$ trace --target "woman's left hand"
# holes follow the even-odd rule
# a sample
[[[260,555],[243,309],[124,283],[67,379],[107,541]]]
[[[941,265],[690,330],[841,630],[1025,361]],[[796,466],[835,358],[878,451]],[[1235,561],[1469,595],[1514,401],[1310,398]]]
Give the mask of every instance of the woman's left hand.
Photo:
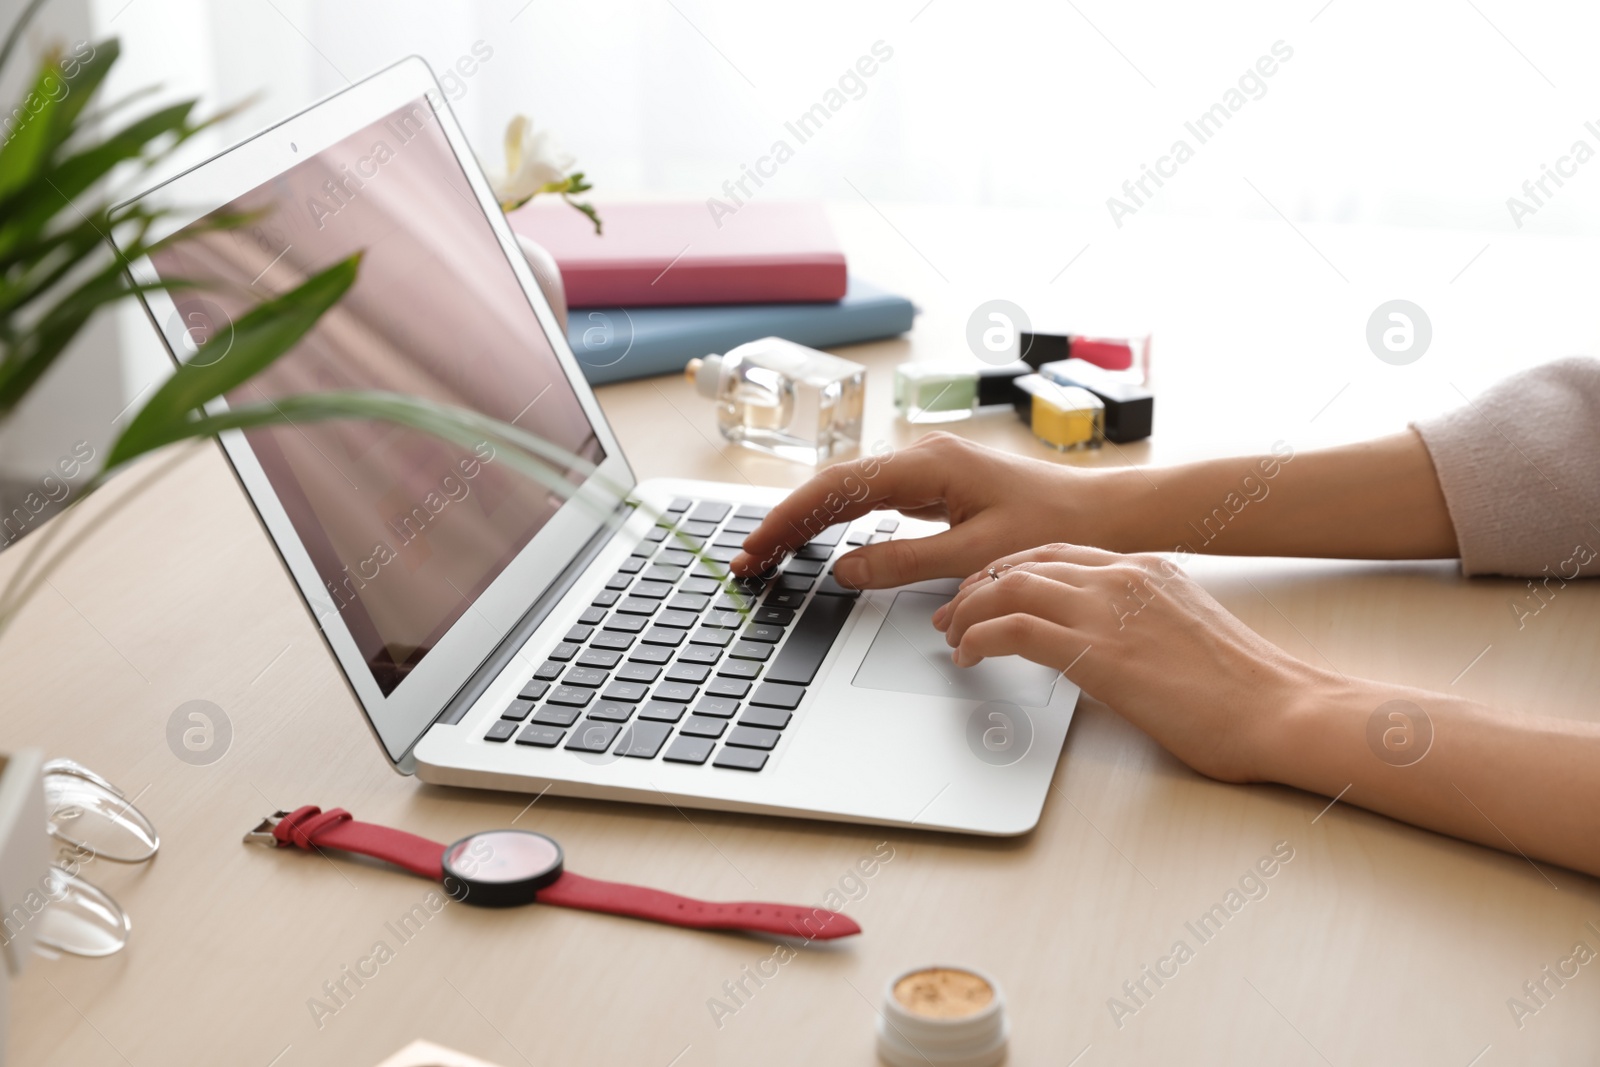
[[[1171,561],[1155,555],[1123,555],[1089,547],[1055,544],[1008,556],[965,580],[957,596],[933,615],[934,625],[946,634],[957,666],[972,666],[991,656],[1017,655],[1060,670],[1087,693],[1122,714],[1197,771],[1229,782],[1261,779],[1264,748],[1297,699],[1328,680],[1326,674],[1288,655],[1237,620]]]

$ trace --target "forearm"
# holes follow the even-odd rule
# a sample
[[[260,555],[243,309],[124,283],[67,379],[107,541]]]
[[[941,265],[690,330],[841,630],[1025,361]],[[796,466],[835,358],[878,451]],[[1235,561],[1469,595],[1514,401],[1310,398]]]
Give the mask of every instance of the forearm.
[[[1426,448],[1411,431],[1369,442],[1298,454],[1284,447],[1269,455],[1203,461],[1166,468],[1127,468],[1101,474],[1103,492],[1085,495],[1103,514],[1085,519],[1102,527],[1098,544],[1122,552],[1186,550],[1217,554],[1402,559],[1456,557],[1456,539],[1439,482]]]
[[[1415,689],[1335,676],[1305,693],[1303,703],[1266,727],[1256,762],[1257,776],[1319,793],[1423,827],[1511,853],[1600,876],[1600,725],[1500,712],[1460,698]]]

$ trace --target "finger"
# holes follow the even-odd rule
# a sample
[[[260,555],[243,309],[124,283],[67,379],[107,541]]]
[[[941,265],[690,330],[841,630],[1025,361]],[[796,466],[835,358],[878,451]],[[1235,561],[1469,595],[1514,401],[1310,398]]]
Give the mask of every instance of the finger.
[[[953,654],[953,662],[960,667],[974,666],[987,658],[1019,655],[1034,662],[1060,670],[1067,668],[1084,650],[1085,641],[1074,630],[1025,613],[1015,613],[988,620],[970,628]]]
[[[927,537],[896,539],[861,547],[841,557],[834,566],[833,575],[842,586],[859,589],[888,588],[936,578],[952,578],[968,572],[976,561],[992,553],[980,522],[960,525]]]
[[[947,631],[951,620],[962,605],[970,598],[980,592],[1004,584],[1008,575],[1024,571],[1038,574],[1056,581],[1078,586],[1085,585],[1095,570],[1082,564],[1025,561],[1014,565],[1006,565],[1007,570],[1001,571],[996,568],[997,577],[991,577],[986,570],[980,576],[980,580],[963,584],[954,597],[935,611],[932,620],[936,629]]]
[[[1075,587],[1034,571],[1020,568],[1007,572],[1000,580],[977,587],[949,615],[945,639],[952,648],[959,645],[966,630],[980,622],[1014,613],[1026,613],[1063,626],[1072,626],[1081,615],[1081,604]]]
[[[766,569],[832,525],[853,520],[875,510],[901,508],[912,510],[934,507],[944,496],[949,474],[948,465],[932,462],[927,450],[913,446],[881,456],[867,456],[827,468],[796,489],[767,515],[760,525],[745,538],[742,553],[729,564],[736,574],[750,574]]]
[[[1023,563],[1046,562],[1067,562],[1087,566],[1104,566],[1127,559],[1125,555],[1094,547],[1067,543],[1057,543],[1024,550],[993,561],[989,565],[997,570],[1003,567],[1013,567]],[[964,588],[988,577],[987,567],[970,575],[961,582]]]

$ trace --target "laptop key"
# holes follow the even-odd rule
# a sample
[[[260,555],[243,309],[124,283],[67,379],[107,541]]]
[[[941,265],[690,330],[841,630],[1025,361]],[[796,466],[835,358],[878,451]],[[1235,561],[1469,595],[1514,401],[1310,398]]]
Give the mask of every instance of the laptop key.
[[[625,722],[631,717],[635,709],[633,705],[614,701],[601,700],[586,712],[586,718],[608,722]]]
[[[675,583],[683,577],[684,572],[683,568],[657,564],[652,566],[640,576],[643,581],[668,583],[669,584]]]
[[[658,547],[655,543],[648,541],[642,541],[632,549],[632,557],[643,559],[649,559],[657,551]]]
[[[769,673],[769,680],[761,684],[749,700],[754,704],[789,710],[796,708],[805,694],[805,689],[801,686],[773,682]]]
[[[564,747],[568,750],[602,753],[606,751],[621,730],[621,726],[615,724],[590,722],[585,724],[582,728],[574,730],[571,738]]]
[[[718,677],[711,680],[706,687],[707,695],[732,698],[742,700],[750,692],[751,682],[740,679]]]
[[[614,681],[601,695],[603,699],[635,703],[642,701],[648,691],[648,685],[642,683],[619,681]]]
[[[722,719],[691,715],[680,728],[680,735],[700,737],[718,738],[727,730],[728,723]]]
[[[715,538],[712,543],[714,546],[725,547],[742,548],[746,534],[735,532],[724,532]]]
[[[634,661],[630,661],[617,672],[618,680],[648,683],[653,682],[660,676],[662,667],[653,664]]]
[[[794,610],[799,608],[805,599],[805,590],[794,589],[786,586],[777,586],[767,594],[763,603],[767,606]]]
[[[578,644],[588,640],[593,633],[594,629],[593,625],[582,624],[572,626],[562,640]]]
[[[746,627],[741,636],[742,640],[775,644],[784,638],[784,631],[782,627],[777,625],[760,623],[753,623]]]
[[[786,627],[795,619],[794,609],[764,605],[753,612],[752,619],[755,623],[770,624],[780,627]]]
[[[774,748],[781,735],[778,731],[740,725],[736,725],[729,733],[726,744],[731,746],[769,751]]]
[[[605,617],[606,613],[603,607],[590,606],[581,613],[578,619],[578,624],[589,626],[598,625]]]
[[[629,660],[645,664],[662,665],[670,661],[674,653],[670,646],[642,644],[629,653]]]
[[[817,597],[838,597],[855,598],[860,596],[861,590],[841,585],[831,574],[823,578],[817,589]]]
[[[715,611],[706,615],[702,622],[704,626],[719,629],[733,630],[745,624],[745,616],[738,611]]]
[[[679,629],[688,629],[694,627],[699,620],[694,613],[676,610],[666,610],[654,617],[654,625]]]
[[[714,594],[722,587],[717,580],[707,577],[695,577],[684,580],[679,587],[681,592],[696,594]]]
[[[577,721],[580,715],[580,709],[576,708],[547,705],[534,714],[532,722],[551,726],[568,727]]]
[[[552,659],[546,661],[535,671],[533,676],[534,680],[552,681],[558,677],[563,669],[563,663]]]
[[[672,598],[667,604],[668,609],[696,613],[704,611],[710,604],[710,597],[703,594],[690,594],[680,593]]]
[[[616,604],[620,598],[620,594],[614,591],[606,590],[596,595],[591,602],[591,606],[601,608],[609,608]]]
[[[773,652],[773,644],[754,641],[739,641],[729,652],[730,656],[737,659],[753,660],[763,662],[770,658]]]
[[[837,524],[828,528],[810,540],[809,544],[829,547],[836,546],[845,535],[848,526],[842,524]]]
[[[713,765],[720,768],[740,770],[754,772],[761,770],[768,758],[768,753],[764,751],[728,747],[724,746],[713,761]]]
[[[568,662],[578,653],[580,646],[570,642],[562,642],[549,652],[549,659],[561,662]]]
[[[642,720],[670,723],[676,723],[683,717],[687,709],[684,704],[672,702],[651,700],[640,710],[639,716]]]
[[[739,725],[781,730],[787,726],[793,717],[790,711],[767,707],[752,706],[738,719]]]
[[[619,565],[618,574],[627,574],[631,575],[636,574],[644,568],[644,560],[636,557],[631,557]]]
[[[815,577],[821,573],[825,567],[825,561],[812,559],[795,558],[790,560],[783,569],[783,574],[807,577]]]
[[[630,597],[654,600],[660,600],[664,599],[673,592],[672,584],[656,581],[639,581],[630,592]]]
[[[722,595],[718,597],[712,606],[714,610],[721,612],[749,612],[754,610],[754,599],[743,594],[735,592]]]
[[[619,572],[608,579],[605,588],[612,591],[618,591],[626,589],[633,581],[632,575],[623,572]]]
[[[723,629],[703,627],[690,636],[691,643],[724,647],[733,640],[734,635],[730,629]]]
[[[823,545],[816,542],[812,542],[800,547],[794,554],[794,560],[816,560],[825,561],[830,558],[834,549],[832,545]]]
[[[656,600],[630,597],[621,601],[615,609],[623,614],[648,616],[654,614],[660,606]]]
[[[663,527],[657,526],[651,529],[645,536],[644,540],[647,542],[658,543],[664,540],[668,536],[669,530]]]
[[[897,519],[891,518],[887,518],[880,521],[876,528],[876,533],[883,534],[892,534],[898,529],[899,523]]]
[[[716,743],[712,739],[690,736],[682,736],[680,731],[680,736],[675,738],[662,757],[664,761],[700,765],[705,763]]]
[[[712,645],[690,644],[681,651],[678,656],[680,662],[713,665],[721,659],[722,649]]]
[[[667,669],[666,679],[671,682],[680,682],[695,685],[702,684],[711,673],[711,668],[704,665],[680,662]]]
[[[633,645],[635,638],[632,634],[609,631],[605,631],[595,636],[591,643],[591,648],[622,651],[628,649]]]
[[[689,509],[693,503],[691,499],[684,497],[675,497],[668,504],[664,510],[669,513],[680,513]]]
[[[698,695],[698,688],[690,684],[679,682],[664,682],[656,687],[653,697],[657,700],[685,703],[693,701]]]
[[[688,518],[692,521],[719,523],[732,511],[732,505],[716,501],[703,501],[690,512]]]
[[[664,723],[648,721],[639,721],[631,724],[624,730],[615,750],[615,754],[627,757],[650,759],[655,757],[664,744],[671,731],[671,727]]]
[[[580,708],[584,707],[593,699],[595,694],[591,689],[574,686],[561,685],[556,687],[547,700],[547,705],[559,705]]]
[[[802,594],[810,590],[815,583],[814,578],[807,576],[786,572],[779,577],[774,587],[774,592]]]
[[[540,747],[554,747],[559,744],[565,735],[565,730],[536,723],[529,723],[516,738],[516,744]]]
[[[735,546],[713,546],[704,550],[704,554],[710,559],[723,564],[731,562],[743,549]]]
[[[576,661],[579,666],[607,670],[614,669],[621,658],[621,652],[591,648],[583,652]]]
[[[607,619],[602,629],[627,633],[638,633],[651,623],[648,618],[635,615],[614,615]]]
[[[760,520],[765,518],[771,511],[771,507],[756,505],[741,505],[736,510],[735,517],[741,519],[751,519]]]
[[[692,553],[680,548],[663,548],[656,558],[657,564],[679,567],[687,567],[696,560]]]
[[[536,702],[531,699],[518,699],[512,701],[502,713],[501,718],[508,721],[519,722],[526,719]],[[547,685],[547,683],[538,683],[542,685]]]
[[[502,743],[510,739],[519,727],[515,721],[501,719],[492,724],[484,736],[484,740],[492,742]]]
[[[523,686],[518,695],[522,698],[532,701],[543,699],[550,686],[550,682],[542,680],[532,680]]]
[[[562,680],[565,687],[572,687],[597,688],[605,684],[610,679],[607,671],[587,667],[575,666],[570,669]]]
[[[712,521],[691,520],[683,523],[679,530],[689,536],[704,538],[711,536],[717,530],[717,523]]]
[[[760,519],[741,517],[736,516],[726,521],[722,527],[725,532],[747,534],[754,531],[760,524]]]
[[[755,679],[761,672],[763,666],[760,662],[738,659],[730,659],[718,668],[717,673],[719,677],[746,679]]]
[[[682,644],[685,638],[685,632],[680,629],[675,629],[653,626],[641,636],[643,643],[675,647]]]
[[[810,684],[849,617],[855,605],[851,599],[837,597],[816,597],[791,629],[790,637],[767,671],[768,682],[783,682],[804,685]]]
[[[741,706],[740,701],[720,696],[704,696],[695,706],[693,710],[696,715],[723,718],[730,718],[737,713]]]

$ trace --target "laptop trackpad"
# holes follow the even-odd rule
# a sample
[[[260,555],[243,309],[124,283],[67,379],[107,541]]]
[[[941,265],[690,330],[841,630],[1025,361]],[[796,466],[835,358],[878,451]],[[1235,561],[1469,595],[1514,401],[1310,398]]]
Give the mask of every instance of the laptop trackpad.
[[[997,700],[1030,707],[1046,706],[1059,672],[1015,656],[989,659],[971,668],[958,668],[950,661],[951,650],[944,637],[931,623],[932,612],[951,598],[945,595],[904,590],[897,595],[852,683],[859,688],[986,701]]]

